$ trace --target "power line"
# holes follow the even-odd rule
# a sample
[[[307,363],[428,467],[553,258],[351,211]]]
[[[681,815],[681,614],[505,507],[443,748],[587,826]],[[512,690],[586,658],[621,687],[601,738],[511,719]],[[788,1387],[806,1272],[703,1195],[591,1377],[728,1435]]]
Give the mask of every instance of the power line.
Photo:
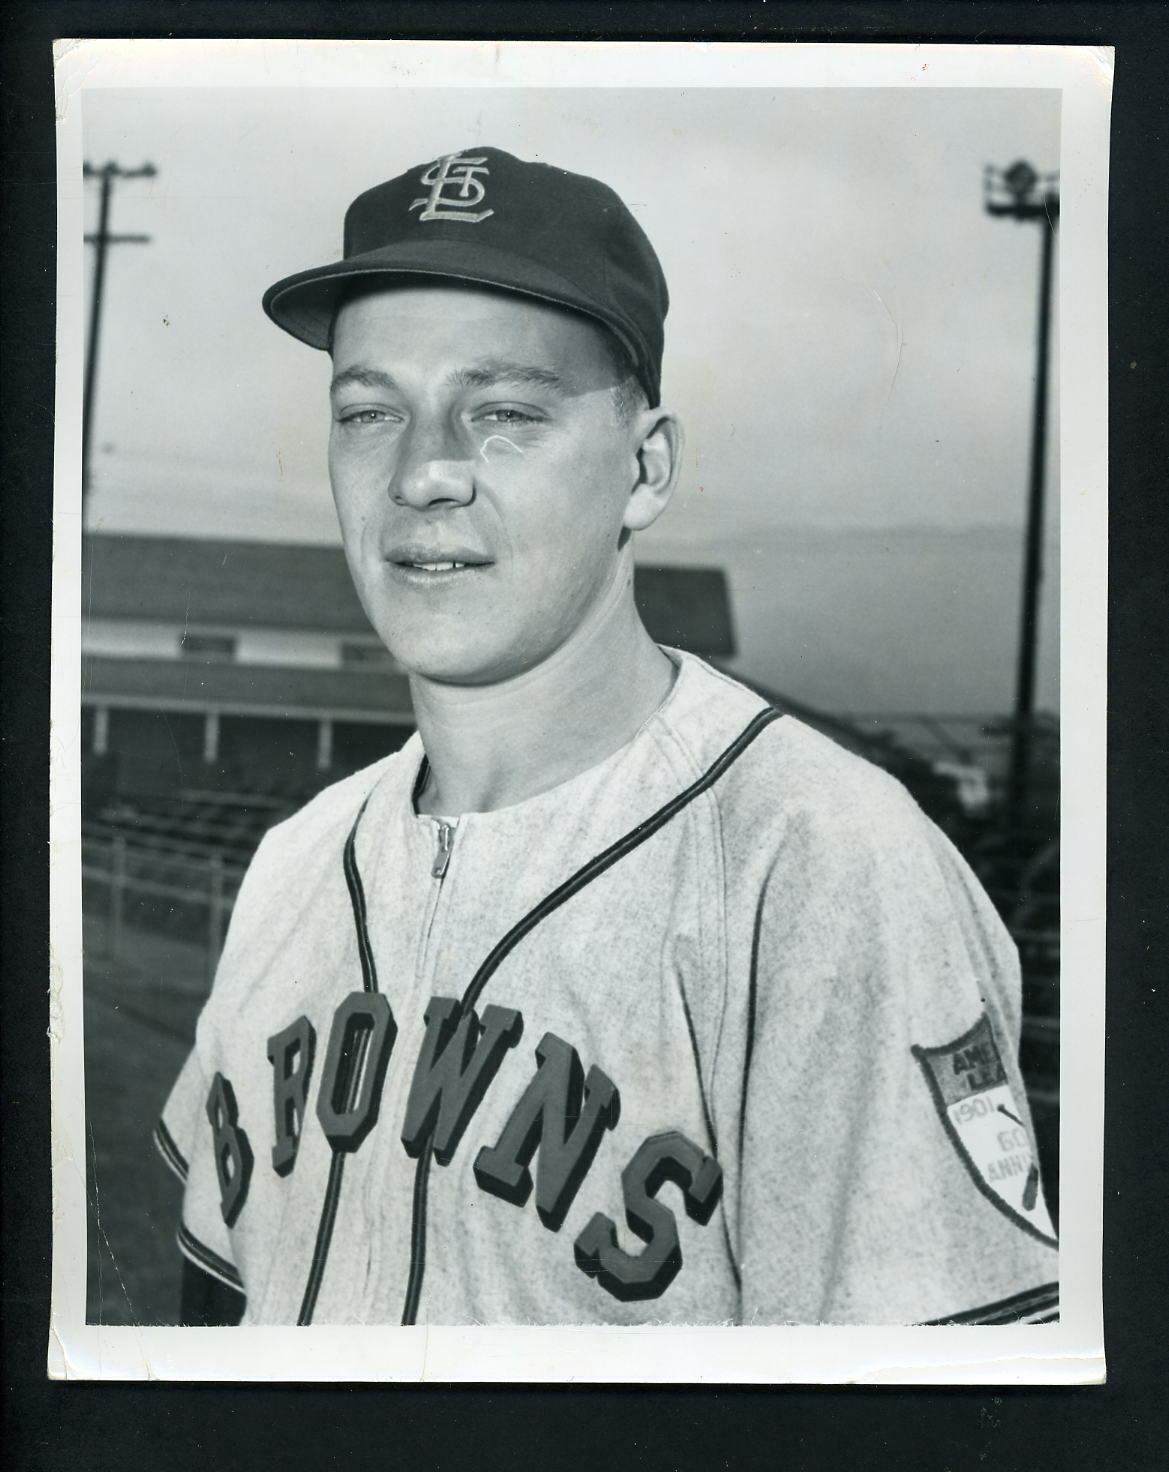
[[[112,160],[98,168],[85,162],[83,172],[85,178],[98,178],[101,182],[98,229],[96,233],[84,235],[85,242],[96,246],[84,386],[83,412],[82,477],[83,506],[91,484],[91,445],[107,248],[113,243],[150,243],[151,236],[143,234],[113,234],[108,230],[113,183],[116,178],[154,178],[157,172],[153,163],[147,163],[136,169],[124,169]]]

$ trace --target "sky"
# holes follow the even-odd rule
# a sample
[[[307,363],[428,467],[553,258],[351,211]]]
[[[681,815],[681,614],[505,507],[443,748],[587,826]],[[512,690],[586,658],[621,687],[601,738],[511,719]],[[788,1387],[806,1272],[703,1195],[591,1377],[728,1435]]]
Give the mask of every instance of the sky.
[[[496,90],[157,88],[84,94],[85,157],[92,163],[155,164],[158,176],[119,183],[110,228],[151,235],[151,242],[110,248],[94,435],[93,529],[336,542],[326,469],[328,359],[279,332],[260,311],[261,292],[281,276],[340,257],[343,210],[361,190],[443,153],[483,143],[601,177],[626,199],[658,250],[670,288],[663,398],[683,416],[687,449],[675,504],[639,545],[641,560],[725,566],[729,576],[743,672],[798,698],[836,710],[1005,711],[1012,696],[1035,353],[1039,229],[984,213],[982,169],[1026,157],[1042,172],[1059,168],[1059,95],[1053,91],[868,89]],[[1058,466],[1054,443],[1048,461],[1048,576],[1041,620],[1039,700],[1050,708],[1058,701]],[[90,184],[88,229],[96,221],[97,185]]]

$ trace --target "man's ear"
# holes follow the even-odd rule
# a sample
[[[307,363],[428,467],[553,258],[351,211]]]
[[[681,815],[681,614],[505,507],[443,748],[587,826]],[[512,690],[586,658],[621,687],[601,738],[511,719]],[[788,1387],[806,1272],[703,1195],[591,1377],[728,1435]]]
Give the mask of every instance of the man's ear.
[[[637,477],[632,488],[623,519],[623,526],[630,531],[641,531],[653,524],[666,508],[672,496],[682,464],[683,436],[681,423],[673,412],[660,408],[641,410],[636,421],[637,448],[635,452]]]

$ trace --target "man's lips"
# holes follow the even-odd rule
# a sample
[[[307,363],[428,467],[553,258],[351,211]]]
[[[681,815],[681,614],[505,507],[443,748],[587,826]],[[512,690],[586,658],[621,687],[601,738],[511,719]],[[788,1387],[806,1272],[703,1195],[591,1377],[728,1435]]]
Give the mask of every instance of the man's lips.
[[[385,561],[395,568],[424,575],[449,574],[482,568],[491,565],[492,560],[480,551],[462,546],[436,548],[413,544],[391,548],[386,554]]]

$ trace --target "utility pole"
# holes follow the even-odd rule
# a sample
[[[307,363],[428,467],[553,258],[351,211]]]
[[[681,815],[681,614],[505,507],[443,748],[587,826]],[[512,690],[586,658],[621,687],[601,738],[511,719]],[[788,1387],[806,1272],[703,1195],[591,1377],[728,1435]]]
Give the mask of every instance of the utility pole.
[[[157,172],[153,164],[147,163],[136,169],[124,169],[112,160],[99,168],[84,163],[84,177],[101,179],[98,231],[84,236],[85,242],[96,246],[84,384],[83,413],[82,480],[83,502],[91,487],[91,445],[107,247],[117,243],[148,243],[152,237],[141,234],[111,234],[108,227],[114,178],[153,178]]]
[[[984,177],[985,209],[990,215],[1040,223],[1041,251],[1036,367],[1021,605],[1021,620],[1007,814],[1016,833],[1024,823],[1030,779],[1034,717],[1034,695],[1039,597],[1043,573],[1042,563],[1047,425],[1047,392],[1054,248],[1060,205],[1057,174],[1041,176],[1026,161],[1019,161],[1003,172],[987,166]]]

